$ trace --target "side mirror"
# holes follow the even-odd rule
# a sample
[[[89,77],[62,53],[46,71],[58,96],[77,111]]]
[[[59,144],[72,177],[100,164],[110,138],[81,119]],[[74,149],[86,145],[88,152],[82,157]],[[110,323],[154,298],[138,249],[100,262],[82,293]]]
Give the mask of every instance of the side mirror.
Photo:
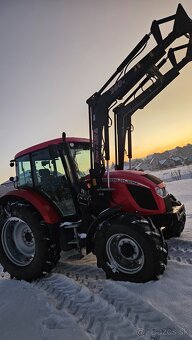
[[[15,163],[14,159],[13,161],[12,159],[10,162],[10,167],[14,167]]]

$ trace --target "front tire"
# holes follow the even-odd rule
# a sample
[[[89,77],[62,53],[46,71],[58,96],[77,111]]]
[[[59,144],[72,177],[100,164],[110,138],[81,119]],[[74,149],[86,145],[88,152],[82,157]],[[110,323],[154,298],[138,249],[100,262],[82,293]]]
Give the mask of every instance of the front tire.
[[[102,225],[102,227],[97,230],[95,238],[95,254],[97,258],[98,264],[105,271],[107,278],[110,278],[114,280],[138,282],[145,282],[156,279],[164,272],[167,262],[167,250],[161,232],[156,228],[150,224],[147,220],[136,217],[125,216],[123,217],[118,217]]]
[[[31,281],[50,271],[56,264],[59,259],[59,250],[57,246],[51,242],[49,235],[47,224],[42,219],[40,215],[32,206],[21,203],[13,203],[10,212],[5,211],[4,216],[0,223],[0,260],[5,271],[9,272],[11,276],[22,280]]]

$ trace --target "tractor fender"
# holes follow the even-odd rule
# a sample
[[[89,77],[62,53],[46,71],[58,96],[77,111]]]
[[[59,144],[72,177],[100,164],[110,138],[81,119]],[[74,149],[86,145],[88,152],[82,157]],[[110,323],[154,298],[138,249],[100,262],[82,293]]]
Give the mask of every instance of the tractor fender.
[[[153,234],[158,234],[162,241],[163,243],[163,238],[162,233],[158,227],[158,231],[157,228],[152,222],[150,218],[147,218],[138,214],[129,213],[124,211],[120,207],[116,207],[114,208],[109,208],[100,213],[94,221],[93,221],[88,230],[86,241],[86,251],[88,255],[94,248],[94,239],[96,231],[99,229],[105,228],[108,224],[108,222],[113,220],[113,219],[118,217],[119,222],[123,224],[130,223],[132,224],[134,229],[138,229],[139,231],[144,225],[145,233],[150,235]]]
[[[21,199],[29,203],[36,208],[36,210],[40,213],[44,220],[47,224],[52,224],[57,223],[61,221],[61,217],[56,209],[47,199],[37,192],[31,191],[33,190],[19,189],[20,190],[15,189],[15,190],[10,191],[0,197],[0,204],[4,204],[7,201],[19,199]]]
[[[95,233],[98,228],[102,226],[103,222],[123,213],[121,208],[119,207],[115,207],[113,208],[108,208],[102,211],[91,224],[88,230],[86,240],[86,253],[89,254],[93,249],[93,241]]]

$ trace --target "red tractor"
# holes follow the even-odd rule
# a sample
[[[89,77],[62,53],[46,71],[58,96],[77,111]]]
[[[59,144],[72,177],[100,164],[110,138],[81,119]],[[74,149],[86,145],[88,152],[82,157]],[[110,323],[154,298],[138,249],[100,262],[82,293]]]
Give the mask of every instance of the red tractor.
[[[185,207],[166,191],[165,184],[159,179],[142,171],[123,170],[125,143],[128,139],[129,158],[131,158],[131,116],[136,110],[144,107],[175,78],[179,75],[179,71],[192,59],[192,22],[180,4],[175,15],[153,22],[150,34],[146,35],[128,56],[113,75],[100,90],[88,99],[90,139],[66,138],[64,133],[61,138],[36,145],[18,153],[10,164],[16,166],[15,189],[0,197],[0,261],[5,270],[18,279],[33,280],[50,271],[58,262],[61,250],[67,251],[75,248],[81,255],[81,249],[86,246],[87,253],[92,252],[97,256],[97,265],[104,270],[108,278],[138,282],[144,282],[158,278],[164,272],[167,261],[167,248],[164,238],[179,236],[185,225]],[[112,124],[112,119],[109,114],[112,104],[118,100],[122,100],[114,109],[116,168],[113,172],[109,170],[109,128]],[[131,68],[130,64],[143,50],[151,34],[155,38],[156,46]],[[173,20],[173,30],[166,38],[162,37],[159,25]],[[188,41],[179,46],[167,49],[179,37]],[[185,55],[179,62],[175,55],[178,50],[186,51]],[[111,88],[109,85],[118,76]],[[160,69],[166,65],[164,72]]]

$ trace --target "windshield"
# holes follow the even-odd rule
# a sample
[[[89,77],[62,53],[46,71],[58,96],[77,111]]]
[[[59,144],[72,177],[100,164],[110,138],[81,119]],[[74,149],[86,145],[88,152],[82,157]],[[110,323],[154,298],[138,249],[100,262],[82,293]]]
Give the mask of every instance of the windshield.
[[[88,143],[69,143],[70,148],[72,155],[73,158],[76,164],[77,172],[79,178],[81,178],[89,174],[90,164],[90,144]]]

